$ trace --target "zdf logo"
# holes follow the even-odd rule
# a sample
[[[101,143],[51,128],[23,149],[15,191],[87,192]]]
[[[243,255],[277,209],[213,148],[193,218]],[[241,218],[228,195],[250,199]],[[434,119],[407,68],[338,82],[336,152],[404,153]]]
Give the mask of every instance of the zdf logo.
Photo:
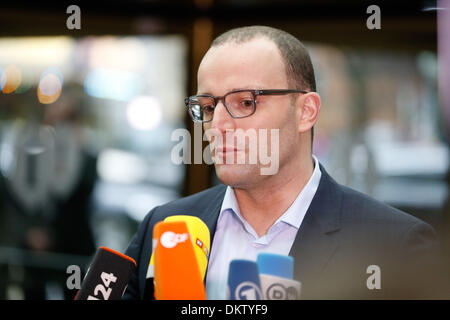
[[[187,233],[177,234],[171,231],[166,231],[161,235],[160,240],[161,245],[166,248],[171,248],[175,247],[178,243],[184,242],[189,238],[189,234]]]

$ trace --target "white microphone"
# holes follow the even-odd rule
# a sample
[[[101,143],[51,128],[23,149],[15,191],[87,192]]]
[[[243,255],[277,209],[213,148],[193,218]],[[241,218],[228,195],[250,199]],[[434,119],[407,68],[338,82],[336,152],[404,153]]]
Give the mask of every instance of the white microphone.
[[[261,288],[264,300],[299,300],[301,296],[301,282],[293,280],[293,271],[294,259],[290,256],[281,255],[269,253],[260,253],[257,258],[257,262],[259,273]]]

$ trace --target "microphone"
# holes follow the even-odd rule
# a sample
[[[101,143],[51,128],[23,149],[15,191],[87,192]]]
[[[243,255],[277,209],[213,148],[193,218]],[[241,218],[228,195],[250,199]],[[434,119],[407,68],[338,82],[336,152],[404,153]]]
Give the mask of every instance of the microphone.
[[[257,263],[260,274],[261,289],[262,289],[264,300],[299,300],[301,295],[301,283],[297,281],[293,280],[293,271],[294,261],[294,257],[269,253],[260,253],[257,258]]]
[[[120,300],[122,297],[127,287],[132,273],[136,267],[136,262],[131,258],[121,253],[106,247],[99,247],[86,275],[81,288],[77,294],[74,300]]]
[[[208,262],[210,247],[210,233],[208,228],[204,222],[198,217],[185,215],[174,215],[166,218],[163,222],[183,221],[186,223],[193,245],[198,265],[201,273],[202,279],[205,277]],[[154,254],[157,241],[153,241],[152,253],[146,277],[146,284],[144,294],[144,300],[154,300]]]
[[[263,296],[261,290],[258,268],[257,264],[253,261],[245,260],[232,260],[229,267],[228,282],[228,290],[227,294],[229,300],[262,300]]]
[[[186,223],[191,239],[199,268],[201,273],[202,279],[204,279],[206,272],[208,262],[210,247],[210,233],[208,228],[204,222],[199,218],[194,216],[182,215],[175,215],[167,217],[164,221],[166,222],[183,221]]]
[[[155,298],[158,300],[206,300],[206,291],[204,286],[200,269],[186,222],[182,221],[175,221],[167,222],[163,221],[156,224],[153,231],[153,236],[156,243],[154,253],[154,286]]]

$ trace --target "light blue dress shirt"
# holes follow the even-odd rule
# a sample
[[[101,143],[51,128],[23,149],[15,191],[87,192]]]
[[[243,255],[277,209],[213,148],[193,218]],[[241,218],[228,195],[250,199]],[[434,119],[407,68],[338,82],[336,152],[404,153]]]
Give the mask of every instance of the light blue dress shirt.
[[[269,229],[267,233],[260,237],[242,216],[232,187],[227,187],[219,216],[211,250],[211,254],[209,259],[206,282],[207,300],[222,300],[226,299],[228,272],[230,261],[237,259],[243,259],[256,261],[257,255],[261,252],[267,252],[288,255],[304,217],[310,205],[319,185],[321,174],[317,158],[313,155],[315,165],[313,173],[308,182],[292,204]]]

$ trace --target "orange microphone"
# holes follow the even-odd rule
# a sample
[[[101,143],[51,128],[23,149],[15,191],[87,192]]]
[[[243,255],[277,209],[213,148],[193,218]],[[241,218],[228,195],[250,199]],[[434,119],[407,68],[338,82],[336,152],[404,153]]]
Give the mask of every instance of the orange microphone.
[[[186,222],[182,221],[163,222],[156,223],[153,231],[154,243],[156,243],[154,251],[154,282],[155,298],[158,300],[206,300],[206,291],[202,280],[202,276],[194,248]]]

